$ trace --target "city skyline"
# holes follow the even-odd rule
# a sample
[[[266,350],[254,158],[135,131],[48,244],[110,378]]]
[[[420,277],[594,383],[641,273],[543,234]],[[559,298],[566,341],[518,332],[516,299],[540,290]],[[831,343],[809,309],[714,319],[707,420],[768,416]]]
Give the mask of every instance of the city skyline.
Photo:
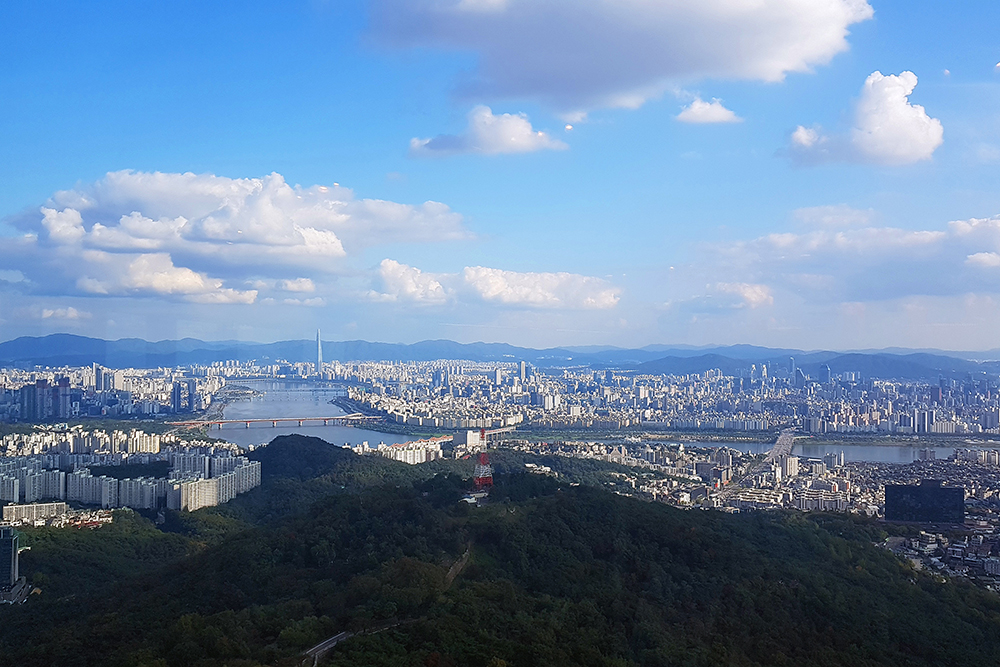
[[[1000,46],[990,30],[1000,9],[983,1],[957,8],[927,3],[788,0],[763,6],[720,0],[683,13],[667,3],[477,1],[355,0],[345,3],[257,4],[239,13],[187,3],[166,8],[7,6],[2,11],[0,164],[0,339],[68,332],[108,339],[288,340],[321,328],[330,340],[503,342],[526,347],[749,344],[802,349],[933,348],[947,350],[995,350],[1000,314],[1000,113]]]

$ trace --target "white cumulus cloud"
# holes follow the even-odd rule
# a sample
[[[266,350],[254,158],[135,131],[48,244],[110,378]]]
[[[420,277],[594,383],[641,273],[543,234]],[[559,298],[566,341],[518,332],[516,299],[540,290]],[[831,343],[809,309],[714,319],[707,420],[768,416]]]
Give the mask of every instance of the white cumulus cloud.
[[[376,300],[387,301],[403,301],[421,304],[442,304],[448,302],[451,298],[451,293],[444,288],[437,275],[424,272],[417,268],[389,259],[384,259],[379,266],[379,274],[382,284],[382,292],[373,292],[369,295]]]
[[[176,295],[190,301],[202,303],[253,303],[258,292],[254,290],[238,290],[223,287],[223,281],[184,267],[175,266],[169,254],[163,253],[150,253],[136,256],[126,264],[121,263],[121,256],[99,251],[84,252],[91,274],[82,276],[77,280],[77,288],[86,293],[104,295],[156,295],[163,296]]]
[[[766,305],[772,305],[774,301],[771,290],[767,285],[746,283],[718,283],[715,288],[721,292],[737,296],[741,299],[742,304],[754,308]]]
[[[675,84],[711,77],[779,82],[788,72],[808,72],[846,50],[850,25],[872,18],[873,10],[866,0],[704,0],[696,3],[658,0],[373,0],[372,29],[383,43],[397,47],[440,48],[476,52],[479,67],[462,87],[469,97],[539,98],[560,111],[572,112],[603,107],[635,108]]]
[[[619,301],[620,290],[598,278],[563,272],[553,273],[516,272],[478,266],[465,268],[462,275],[464,281],[482,300],[541,308],[568,308],[601,309],[614,307]]]
[[[205,276],[187,268],[174,266],[169,255],[157,253],[138,256],[128,264],[127,270],[121,277],[121,285],[129,289],[146,290],[162,294],[198,294],[221,288],[221,281],[212,281]]]
[[[884,75],[876,70],[866,80],[855,109],[853,128],[845,135],[825,136],[820,129],[798,126],[790,137],[790,153],[794,159],[806,163],[841,161],[893,166],[910,164],[930,159],[935,151],[943,142],[943,127],[941,121],[929,116],[923,106],[910,103],[909,98],[918,83],[917,76],[908,70],[896,75]]]
[[[676,119],[682,122],[696,124],[738,123],[743,120],[732,111],[724,106],[719,99],[714,99],[710,102],[705,102],[699,97],[694,100],[677,115]]]
[[[188,295],[185,299],[194,303],[211,304],[251,304],[256,301],[257,293],[255,290],[249,290],[243,291],[230,288],[222,288],[220,287],[204,293]]]
[[[979,252],[968,255],[966,259],[966,263],[973,266],[984,268],[995,268],[1000,267],[1000,255],[996,252]]]
[[[856,123],[851,132],[851,143],[858,155],[873,163],[894,165],[911,163],[930,159],[933,153],[943,142],[943,126],[939,120],[929,117],[923,106],[911,104],[908,99],[917,84],[917,76],[911,72],[905,71],[898,75],[885,76],[876,71],[866,80],[856,111]]]
[[[290,186],[278,173],[259,178],[230,178],[207,174],[112,172],[96,183],[56,193],[37,210],[5,220],[22,234],[8,239],[0,256],[0,275],[22,275],[24,288],[47,294],[127,295],[156,296],[205,303],[253,303],[260,289],[294,292],[317,292],[316,280],[344,272],[346,261],[377,244],[425,242],[470,238],[461,216],[437,201],[414,205],[371,199],[356,199],[351,191],[338,185]]]
[[[465,267],[461,273],[430,273],[386,258],[381,262],[378,272],[382,290],[369,292],[370,298],[377,301],[395,301],[438,305],[451,302],[485,302],[532,309],[604,309],[616,306],[620,297],[620,290],[599,278],[570,273],[518,272],[479,266]]]
[[[314,282],[308,278],[298,278],[294,279],[289,279],[280,281],[279,285],[281,289],[291,292],[314,292],[316,288]]]
[[[698,317],[706,315],[724,316],[735,312],[748,310],[752,311],[765,306],[772,306],[774,301],[772,288],[765,284],[742,282],[720,282],[705,285],[703,290],[695,290],[679,296],[664,303],[664,307],[677,313]],[[687,290],[694,286],[688,285]]]
[[[506,113],[495,115],[489,107],[480,105],[476,107],[469,113],[467,130],[461,135],[442,135],[427,139],[413,138],[409,144],[412,155],[425,156],[464,153],[497,154],[524,153],[550,149],[560,150],[568,148],[567,144],[552,138],[549,134],[534,129],[526,115]]]
[[[800,125],[796,129],[791,135],[791,139],[793,146],[803,149],[810,149],[814,148],[828,140],[826,137],[822,136],[817,128],[807,128]]]

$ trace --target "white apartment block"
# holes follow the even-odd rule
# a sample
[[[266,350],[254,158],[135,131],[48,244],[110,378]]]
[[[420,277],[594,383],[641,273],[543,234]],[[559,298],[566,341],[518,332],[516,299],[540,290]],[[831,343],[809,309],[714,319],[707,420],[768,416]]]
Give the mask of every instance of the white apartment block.
[[[419,464],[443,458],[443,453],[441,447],[441,442],[450,440],[450,435],[437,438],[390,445],[380,444],[376,453],[382,456],[409,464]]]
[[[67,504],[63,502],[58,502],[54,503],[35,504],[17,505],[7,505],[3,507],[3,520],[10,522],[26,521],[33,522],[37,520],[42,519],[59,516],[66,514],[68,509]]]

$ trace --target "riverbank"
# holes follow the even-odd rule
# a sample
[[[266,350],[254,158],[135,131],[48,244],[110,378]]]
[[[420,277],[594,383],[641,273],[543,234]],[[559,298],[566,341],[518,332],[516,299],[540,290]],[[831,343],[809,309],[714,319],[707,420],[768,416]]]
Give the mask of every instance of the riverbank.
[[[854,434],[838,436],[837,434],[824,434],[818,435],[796,434],[796,444],[836,447],[841,446],[878,446],[924,448],[968,448],[972,447],[989,448],[1000,448],[1000,435],[994,434],[926,434],[907,436],[885,434],[881,435],[871,434]]]
[[[230,422],[207,431],[211,436],[246,448],[268,443],[278,436],[296,434],[318,438],[339,446],[352,446],[367,442],[374,446],[381,442],[391,444],[414,439],[408,434],[403,435],[390,432],[382,423],[345,425],[337,423],[325,424],[324,420],[355,412],[354,406],[337,404],[339,388],[283,382],[253,383],[228,394],[221,415]]]
[[[580,441],[625,442],[637,438],[647,442],[664,441],[696,444],[701,443],[773,443],[778,436],[777,432],[764,431],[758,432],[734,431],[707,432],[701,431],[651,431],[638,426],[615,429],[558,428],[520,424],[514,433],[518,439],[536,443],[552,441]],[[357,402],[345,397],[337,397],[329,402],[349,413],[359,413],[369,416],[379,417],[381,421],[371,426],[376,430],[399,435],[406,435],[421,438],[449,435],[466,430],[480,430],[476,428],[456,429],[407,425],[388,420],[385,415],[372,409],[366,404]]]

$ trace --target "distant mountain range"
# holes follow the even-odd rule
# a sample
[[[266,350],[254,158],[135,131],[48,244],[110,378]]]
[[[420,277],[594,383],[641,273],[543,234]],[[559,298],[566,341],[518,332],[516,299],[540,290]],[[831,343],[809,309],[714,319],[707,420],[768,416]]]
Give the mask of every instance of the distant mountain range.
[[[794,356],[796,367],[801,368],[806,375],[817,379],[822,365],[828,365],[833,373],[858,372],[864,378],[936,380],[940,376],[957,379],[967,377],[969,373],[978,374],[1000,372],[1000,361],[978,362],[942,354],[914,353],[905,354],[816,352],[785,355],[785,349],[780,355],[768,354],[766,350],[761,350],[761,355],[752,361],[747,358],[736,358],[717,353],[712,353],[685,357],[674,355],[638,364],[635,369],[638,373],[651,374],[687,374],[717,368],[730,375],[748,367],[748,363],[765,364],[772,369],[789,367],[789,356]]]
[[[346,361],[394,360],[399,361],[427,361],[441,359],[480,361],[525,361],[541,367],[588,366],[599,369],[614,368],[652,374],[669,373],[680,374],[695,373],[717,368],[730,375],[754,364],[766,363],[771,369],[788,368],[790,356],[804,372],[816,378],[822,365],[829,365],[834,374],[852,370],[864,377],[912,379],[945,377],[961,378],[970,373],[1000,373],[1000,351],[971,352],[913,351],[897,349],[854,352],[808,351],[741,345],[707,347],[651,345],[637,350],[600,346],[540,349],[523,348],[501,343],[461,343],[445,340],[432,340],[409,344],[376,343],[364,341],[323,341],[324,359]],[[178,366],[228,360],[291,361],[312,361],[316,356],[315,340],[296,340],[262,343],[239,341],[205,341],[189,338],[153,342],[132,338],[111,341],[68,334],[56,334],[40,337],[23,337],[0,343],[0,366],[79,366],[98,363],[109,368]]]

